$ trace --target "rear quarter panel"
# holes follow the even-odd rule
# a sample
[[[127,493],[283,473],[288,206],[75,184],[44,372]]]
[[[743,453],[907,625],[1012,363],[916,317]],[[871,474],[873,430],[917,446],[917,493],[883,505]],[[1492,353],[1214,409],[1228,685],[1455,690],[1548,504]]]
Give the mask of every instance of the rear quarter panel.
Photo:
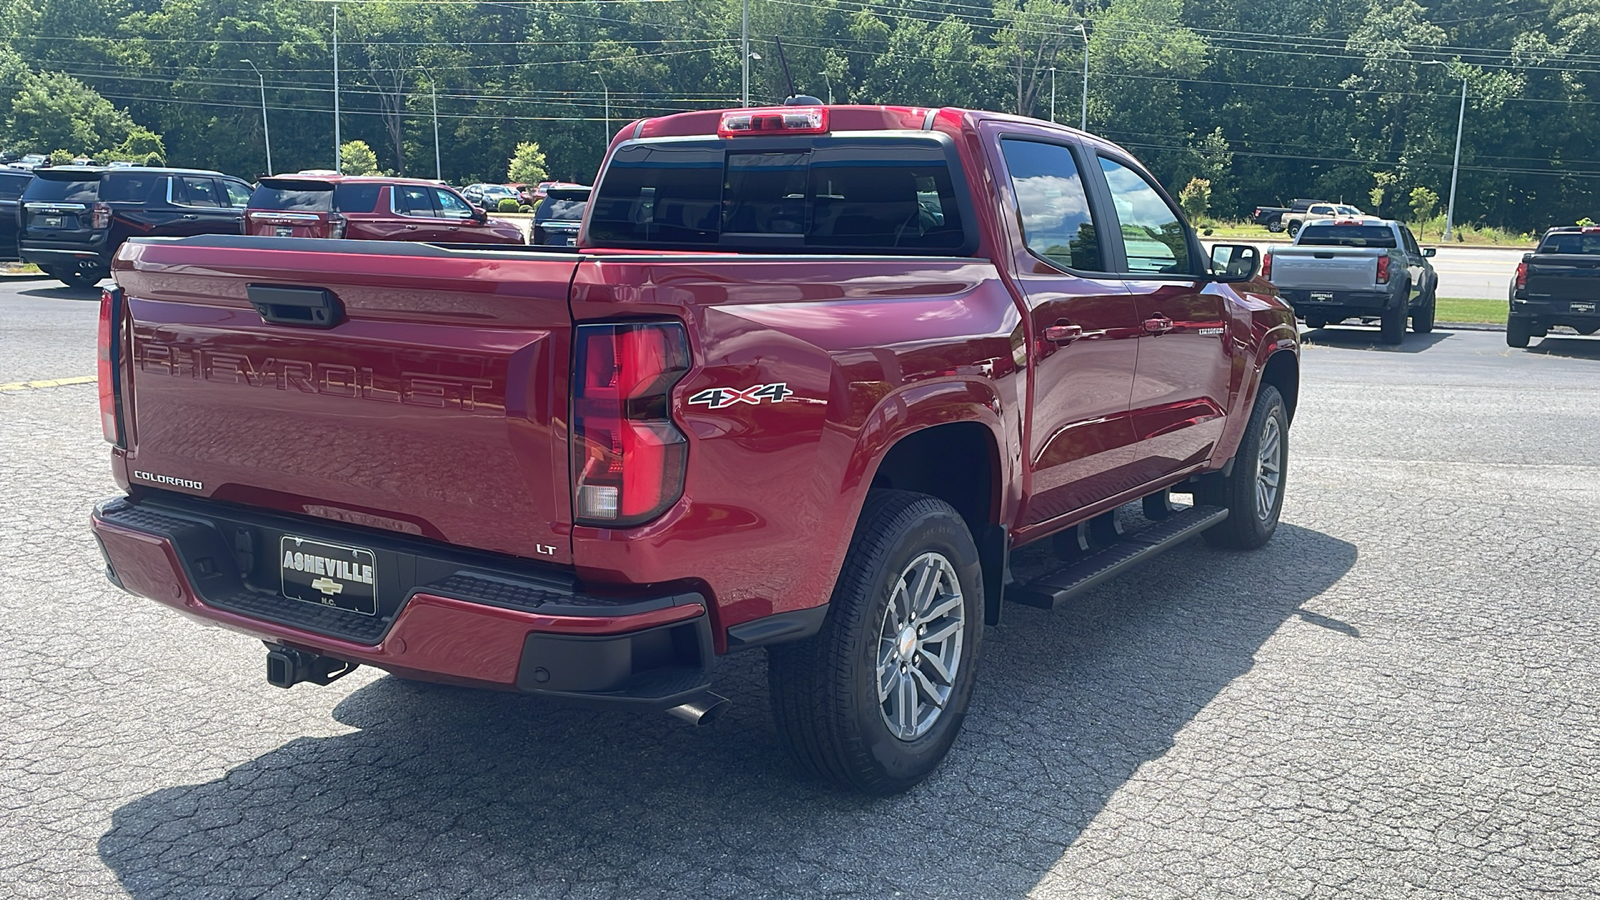
[[[719,633],[728,626],[775,613],[813,607],[828,600],[875,468],[897,439],[926,427],[949,422],[980,422],[993,434],[1003,466],[996,483],[1015,484],[1024,385],[1012,353],[1022,325],[1013,301],[991,263],[974,259],[744,257],[590,258],[579,267],[571,303],[576,322],[632,318],[683,318],[697,364],[673,392],[674,415],[691,441],[684,498],[655,523],[625,531],[575,527],[572,558],[584,579],[613,583],[688,580],[702,583],[715,596]],[[781,402],[738,402],[715,409],[689,399],[711,388],[745,390],[774,382],[794,392]]]

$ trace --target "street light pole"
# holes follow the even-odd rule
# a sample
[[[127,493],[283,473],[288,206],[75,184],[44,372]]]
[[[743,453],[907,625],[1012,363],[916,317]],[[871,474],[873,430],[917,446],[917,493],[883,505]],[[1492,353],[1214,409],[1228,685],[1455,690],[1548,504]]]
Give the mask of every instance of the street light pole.
[[[1084,23],[1080,19],[1078,26],[1084,42],[1084,56],[1082,86],[1082,97],[1080,119],[1080,130],[1087,131],[1087,106],[1089,63],[1089,44]]]
[[[1452,235],[1454,206],[1459,168],[1467,90],[1467,79],[1463,76],[1460,108],[1451,183],[1447,208],[1446,225],[1443,236],[1443,240],[1448,241]]]
[[[1052,66],[1049,68],[1051,87],[1050,116],[1050,120],[1053,125],[1057,120],[1056,113],[1056,67]]]
[[[743,0],[742,7],[741,49],[742,71],[742,104],[744,108],[749,108],[750,55],[749,40],[749,0]]]
[[[437,98],[436,82],[430,71],[422,66],[415,66],[417,70],[422,72],[428,79],[432,96],[432,120],[435,143],[436,169],[436,180],[442,182],[442,169],[438,123]]]
[[[271,158],[270,135],[264,85],[264,76],[252,61],[246,58],[240,60],[250,66],[257,73],[260,86],[266,160],[266,171],[269,175],[273,173]]]
[[[335,142],[335,173],[342,173],[342,151],[340,135],[339,78],[338,55],[337,14],[338,7],[335,3],[333,10],[333,29],[332,33],[333,63],[334,134]]]

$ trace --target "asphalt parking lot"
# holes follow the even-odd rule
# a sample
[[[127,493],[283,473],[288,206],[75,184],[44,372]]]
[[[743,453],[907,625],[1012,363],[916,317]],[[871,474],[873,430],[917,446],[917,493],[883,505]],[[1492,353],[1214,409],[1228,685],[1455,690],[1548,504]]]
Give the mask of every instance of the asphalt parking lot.
[[[728,657],[719,686],[735,705],[715,726],[697,730],[663,717],[569,709],[525,698],[411,684],[365,669],[327,688],[267,686],[260,644],[191,622],[109,586],[86,524],[92,502],[114,493],[91,383],[19,388],[17,383],[94,374],[95,295],[41,281],[0,285],[0,625],[0,895],[19,897],[1153,897],[1594,897],[1600,865],[1600,339],[1550,337],[1513,352],[1498,333],[1440,331],[1383,348],[1373,328],[1331,328],[1308,334],[1300,409],[1293,427],[1285,524],[1266,550],[1237,555],[1194,542],[1052,614],[1014,605],[987,638],[975,706],[951,757],[927,784],[897,799],[860,799],[805,781],[781,754],[770,722],[760,654]]]

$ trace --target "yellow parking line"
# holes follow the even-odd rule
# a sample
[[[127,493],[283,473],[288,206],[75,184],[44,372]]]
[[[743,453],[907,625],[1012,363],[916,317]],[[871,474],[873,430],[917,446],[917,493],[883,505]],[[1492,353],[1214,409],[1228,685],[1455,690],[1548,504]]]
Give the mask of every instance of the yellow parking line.
[[[65,378],[40,380],[0,384],[0,393],[34,390],[65,386],[93,383],[97,381],[97,376],[76,376]]]

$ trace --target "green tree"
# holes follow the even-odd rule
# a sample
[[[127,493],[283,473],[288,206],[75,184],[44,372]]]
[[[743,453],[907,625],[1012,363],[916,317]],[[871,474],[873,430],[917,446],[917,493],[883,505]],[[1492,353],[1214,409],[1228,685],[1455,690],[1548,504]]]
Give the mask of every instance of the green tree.
[[[344,143],[340,147],[341,171],[347,175],[369,175],[382,174],[374,151],[365,141],[357,139]]]
[[[48,156],[50,165],[54,166],[71,165],[75,157],[73,152],[63,149],[58,149],[50,152]]]
[[[1179,202],[1191,223],[1197,225],[1202,222],[1210,207],[1212,194],[1211,181],[1197,177],[1190,180],[1179,194]]]
[[[548,179],[548,171],[546,167],[546,157],[537,142],[522,142],[517,144],[508,166],[507,173],[508,183],[517,183],[534,184]]]
[[[1440,198],[1438,194],[1428,188],[1419,186],[1413,189],[1410,194],[1410,206],[1413,222],[1424,222],[1432,218],[1439,205]]]

